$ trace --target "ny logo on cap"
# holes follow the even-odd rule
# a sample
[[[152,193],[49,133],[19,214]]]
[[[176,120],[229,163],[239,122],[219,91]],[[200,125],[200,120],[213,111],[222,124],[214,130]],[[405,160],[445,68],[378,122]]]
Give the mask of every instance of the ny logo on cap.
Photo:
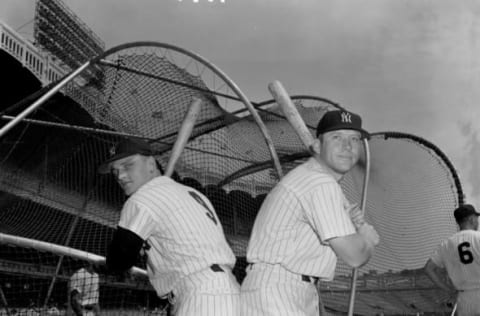
[[[116,148],[117,147],[113,146],[109,149],[110,156],[114,156],[116,153]]]
[[[352,123],[351,120],[351,114],[347,112],[343,112],[342,111],[341,116],[342,123]]]

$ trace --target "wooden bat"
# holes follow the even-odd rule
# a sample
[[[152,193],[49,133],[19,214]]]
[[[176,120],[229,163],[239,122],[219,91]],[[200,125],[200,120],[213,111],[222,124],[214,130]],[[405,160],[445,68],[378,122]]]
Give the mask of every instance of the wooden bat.
[[[171,177],[173,173],[176,164],[190,136],[199,113],[201,108],[202,100],[198,98],[194,97],[191,103],[187,112],[184,118],[181,126],[178,133],[177,138],[172,149],[170,157],[165,170],[165,176]]]
[[[309,130],[300,114],[290,98],[287,92],[283,86],[280,81],[272,81],[268,86],[268,88],[275,100],[280,106],[286,118],[292,126],[294,130],[310,153],[313,153],[312,145],[314,142],[314,137]]]

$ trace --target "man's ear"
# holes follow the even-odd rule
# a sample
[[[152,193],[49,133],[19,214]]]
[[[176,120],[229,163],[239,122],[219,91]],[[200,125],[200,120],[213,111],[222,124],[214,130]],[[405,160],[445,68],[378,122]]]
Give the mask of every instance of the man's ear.
[[[311,149],[315,155],[319,155],[321,151],[321,142],[319,138],[315,138],[315,139],[311,146]]]
[[[469,222],[473,227],[475,225],[478,220],[476,215],[472,215],[471,217],[470,215]]]
[[[148,165],[151,171],[152,172],[153,172],[157,169],[156,162],[155,158],[153,156],[149,156],[148,159]]]

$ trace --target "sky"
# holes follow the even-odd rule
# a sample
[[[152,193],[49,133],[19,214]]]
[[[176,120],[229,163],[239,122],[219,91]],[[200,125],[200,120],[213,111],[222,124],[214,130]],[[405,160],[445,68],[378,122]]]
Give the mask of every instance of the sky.
[[[361,115],[366,129],[373,132],[394,131],[417,135],[433,143],[445,153],[457,170],[468,202],[480,207],[480,109],[477,103],[480,98],[480,2],[476,0],[280,0],[196,0],[62,0],[65,4],[105,42],[107,48],[139,40],[156,41],[176,45],[199,54],[213,63],[229,76],[251,100],[256,102],[271,99],[267,86],[272,80],[280,80],[291,94],[302,94],[326,97]],[[35,0],[0,0],[0,19],[24,36],[31,36]]]

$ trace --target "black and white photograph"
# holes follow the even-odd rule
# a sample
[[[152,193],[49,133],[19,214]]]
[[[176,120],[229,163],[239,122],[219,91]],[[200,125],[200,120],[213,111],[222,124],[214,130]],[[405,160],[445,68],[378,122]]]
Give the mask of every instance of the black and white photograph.
[[[480,316],[480,105],[480,2],[473,0],[135,0],[0,0],[0,316],[447,316]]]

